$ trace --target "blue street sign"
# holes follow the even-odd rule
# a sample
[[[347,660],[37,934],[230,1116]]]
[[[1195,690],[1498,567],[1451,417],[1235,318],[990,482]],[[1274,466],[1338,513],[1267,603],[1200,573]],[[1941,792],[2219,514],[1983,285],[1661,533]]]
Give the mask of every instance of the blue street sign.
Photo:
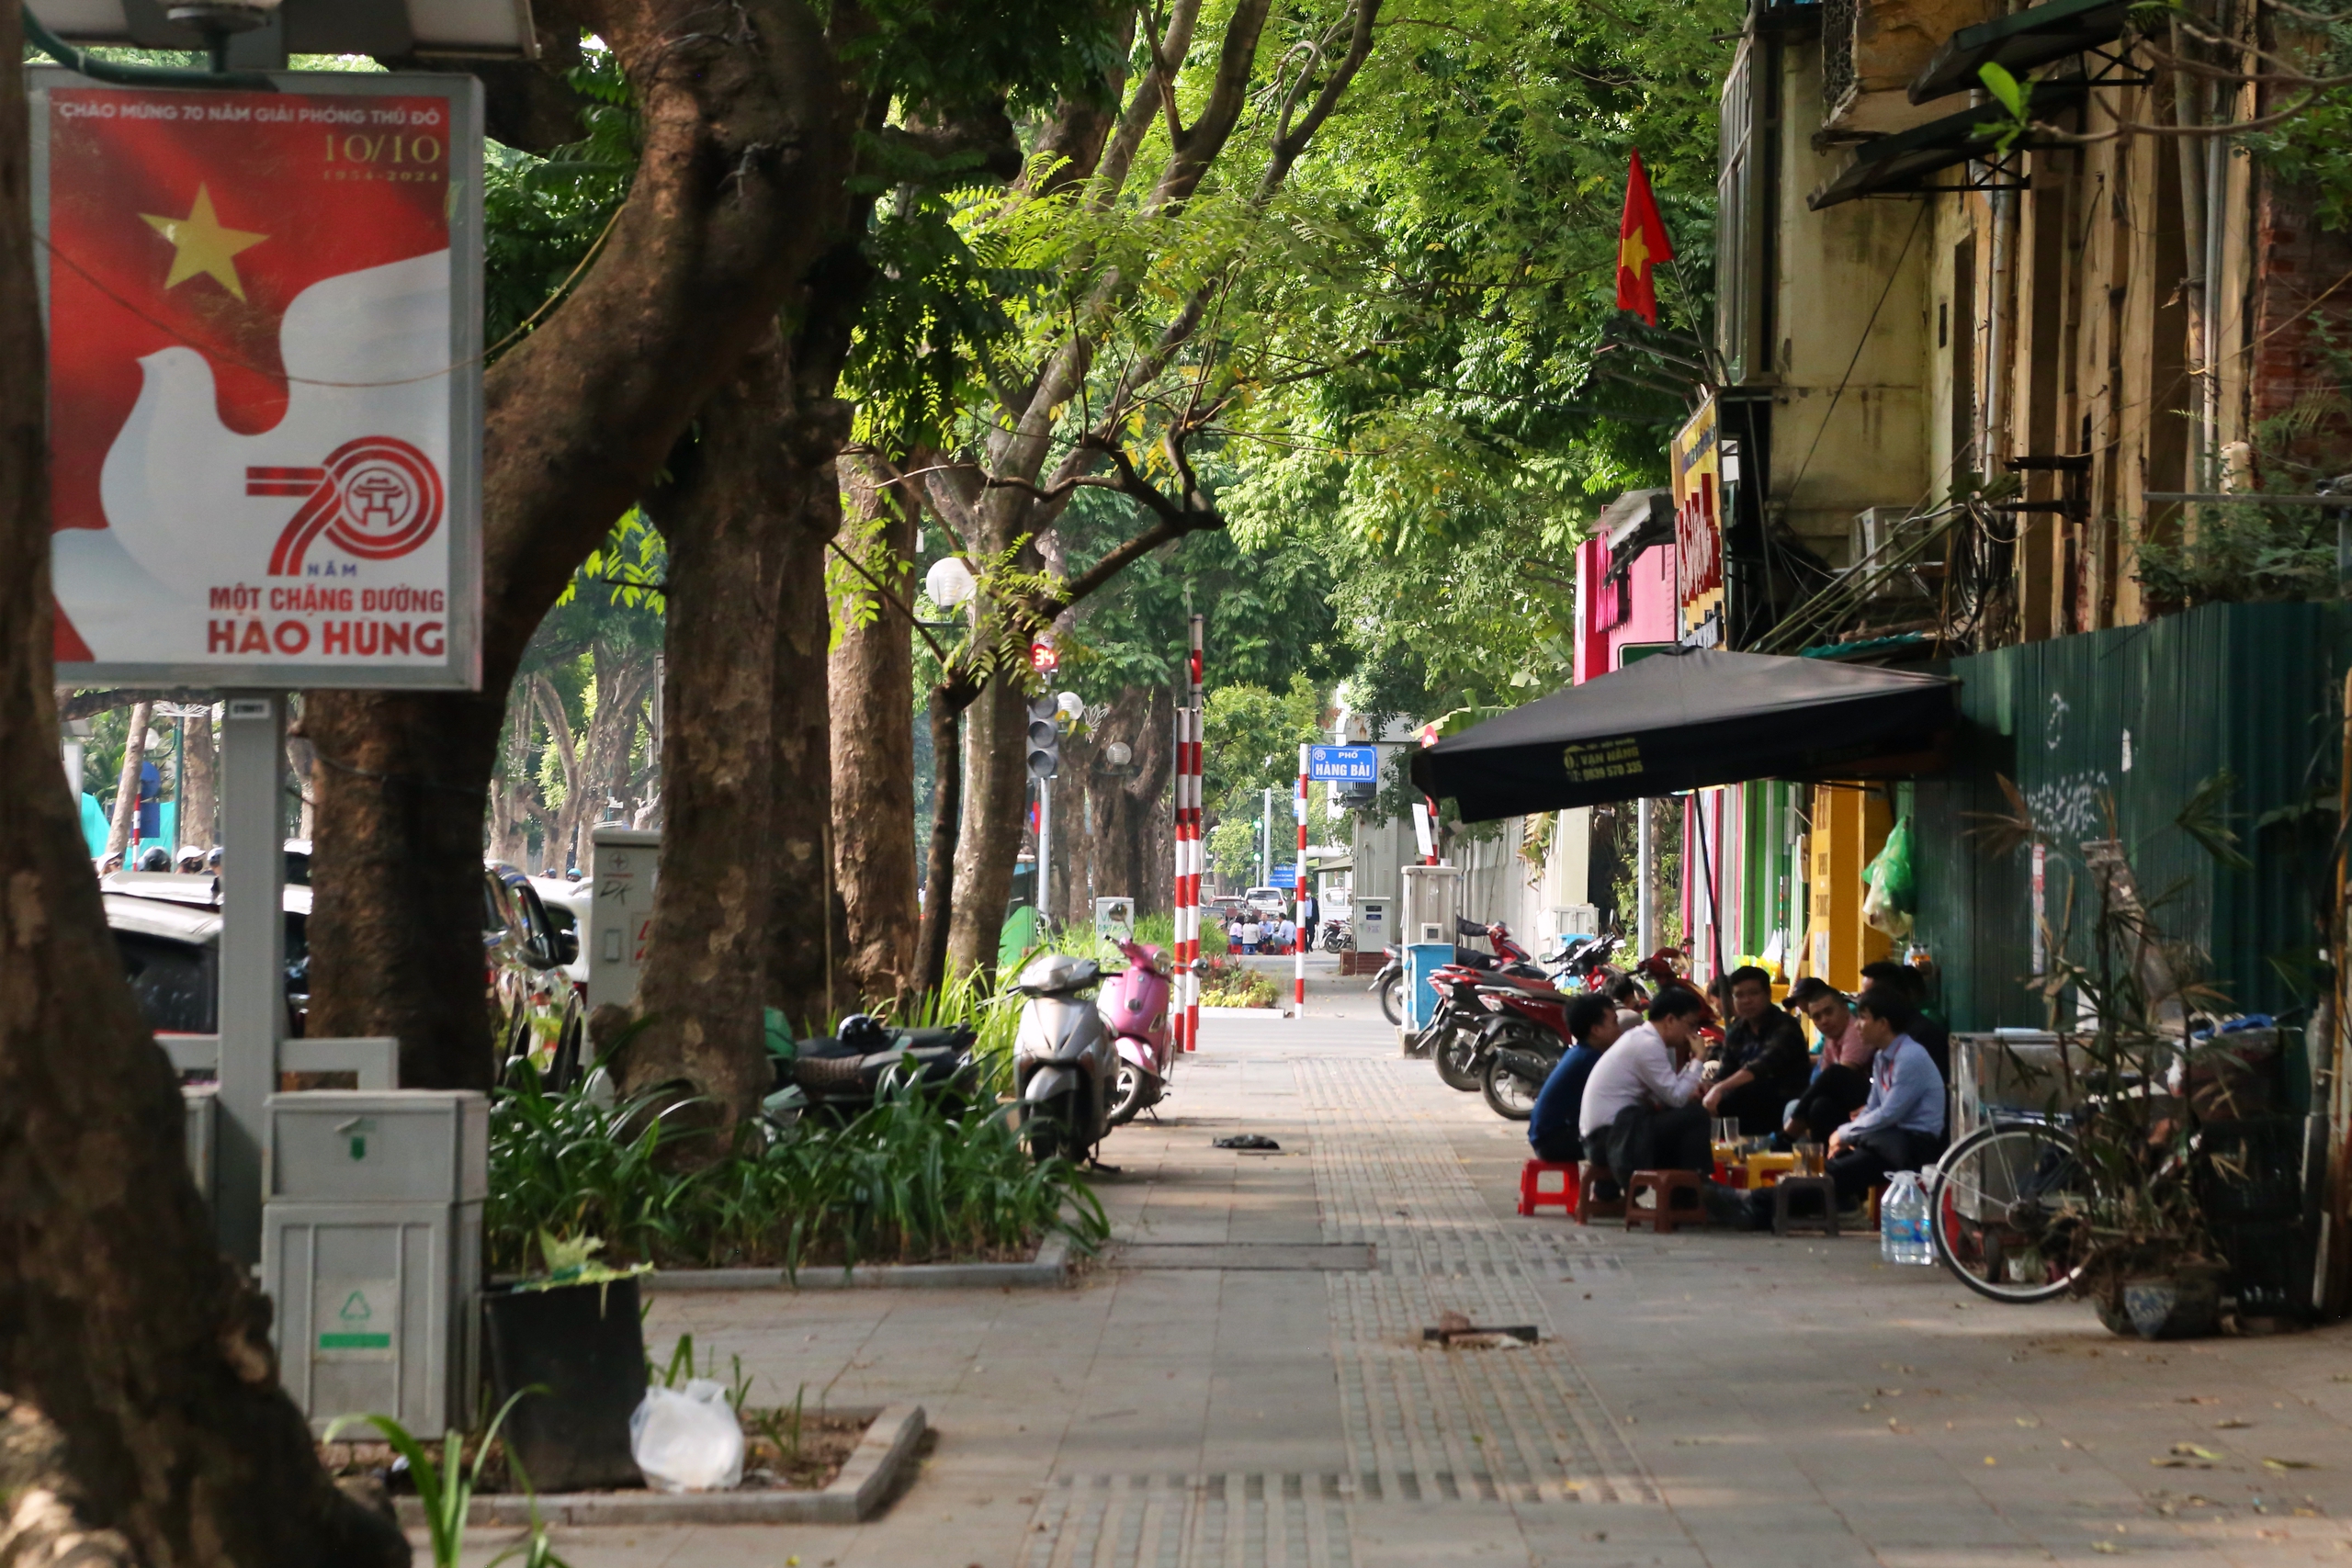
[[[1296,867],[1295,863],[1273,866],[1271,870],[1268,885],[1280,889],[1290,889],[1295,886],[1296,878]]]
[[[1309,750],[1308,779],[1317,782],[1354,783],[1378,783],[1378,751],[1376,747],[1311,746]]]

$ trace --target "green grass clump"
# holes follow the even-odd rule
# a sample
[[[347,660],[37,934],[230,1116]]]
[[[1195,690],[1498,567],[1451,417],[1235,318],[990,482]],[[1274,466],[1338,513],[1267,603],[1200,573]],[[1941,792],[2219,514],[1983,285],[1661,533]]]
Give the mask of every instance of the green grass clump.
[[[966,1100],[905,1081],[888,1082],[873,1107],[840,1125],[811,1117],[781,1131],[746,1124],[721,1157],[709,1159],[696,1104],[645,1098],[603,1108],[578,1089],[551,1094],[530,1075],[493,1102],[484,1228],[493,1273],[527,1272],[542,1229],[557,1239],[600,1236],[612,1258],[675,1267],[842,1265],[984,1258],[1021,1253],[1057,1231],[1090,1251],[1109,1234],[1103,1211],[1073,1166],[1060,1157],[1035,1164],[990,1092]]]

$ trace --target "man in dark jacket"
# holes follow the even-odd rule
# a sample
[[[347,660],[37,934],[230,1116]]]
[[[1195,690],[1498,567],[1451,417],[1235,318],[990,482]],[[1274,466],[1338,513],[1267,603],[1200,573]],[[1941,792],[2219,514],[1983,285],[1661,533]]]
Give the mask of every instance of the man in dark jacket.
[[[1574,1043],[1550,1073],[1539,1093],[1530,1119],[1528,1138],[1536,1158],[1557,1164],[1573,1164],[1586,1157],[1578,1122],[1585,1084],[1605,1051],[1617,1039],[1620,1030],[1614,1005],[1603,997],[1588,994],[1572,998],[1566,1009],[1566,1020]]]
[[[1703,1098],[1710,1116],[1737,1119],[1743,1136],[1769,1136],[1781,1131],[1786,1109],[1805,1091],[1811,1071],[1804,1036],[1792,1018],[1772,1004],[1770,974],[1751,964],[1733,971],[1727,981],[1733,1018],[1725,1031],[1718,1075]]]

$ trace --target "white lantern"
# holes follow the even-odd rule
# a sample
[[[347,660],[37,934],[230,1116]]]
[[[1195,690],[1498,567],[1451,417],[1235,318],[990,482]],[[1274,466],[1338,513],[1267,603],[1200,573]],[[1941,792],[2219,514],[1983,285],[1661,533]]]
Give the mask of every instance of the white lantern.
[[[1132,761],[1132,750],[1125,742],[1114,741],[1105,747],[1102,753],[1104,763],[1111,769],[1125,768]]]
[[[1056,706],[1066,721],[1074,725],[1084,716],[1085,705],[1083,698],[1074,693],[1065,692],[1058,694]]]
[[[953,608],[968,601],[973,595],[976,584],[973,574],[959,558],[944,557],[933,564],[927,572],[924,581],[925,592],[933,604],[943,608]]]

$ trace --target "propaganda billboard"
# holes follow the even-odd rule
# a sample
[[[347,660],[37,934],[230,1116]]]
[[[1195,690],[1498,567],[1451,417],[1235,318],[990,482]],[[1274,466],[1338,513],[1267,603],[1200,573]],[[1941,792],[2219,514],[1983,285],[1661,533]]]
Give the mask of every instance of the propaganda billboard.
[[[44,68],[30,71],[35,210],[49,349],[55,651],[61,681],[212,686],[469,687],[478,686],[481,191],[480,85],[470,77],[306,73],[274,76],[280,91],[125,88]]]
[[[1723,645],[1724,565],[1721,507],[1721,474],[1716,401],[1711,397],[1675,436],[1671,449],[1672,491],[1676,510],[1676,565],[1679,640],[1688,646],[1714,647]]]

